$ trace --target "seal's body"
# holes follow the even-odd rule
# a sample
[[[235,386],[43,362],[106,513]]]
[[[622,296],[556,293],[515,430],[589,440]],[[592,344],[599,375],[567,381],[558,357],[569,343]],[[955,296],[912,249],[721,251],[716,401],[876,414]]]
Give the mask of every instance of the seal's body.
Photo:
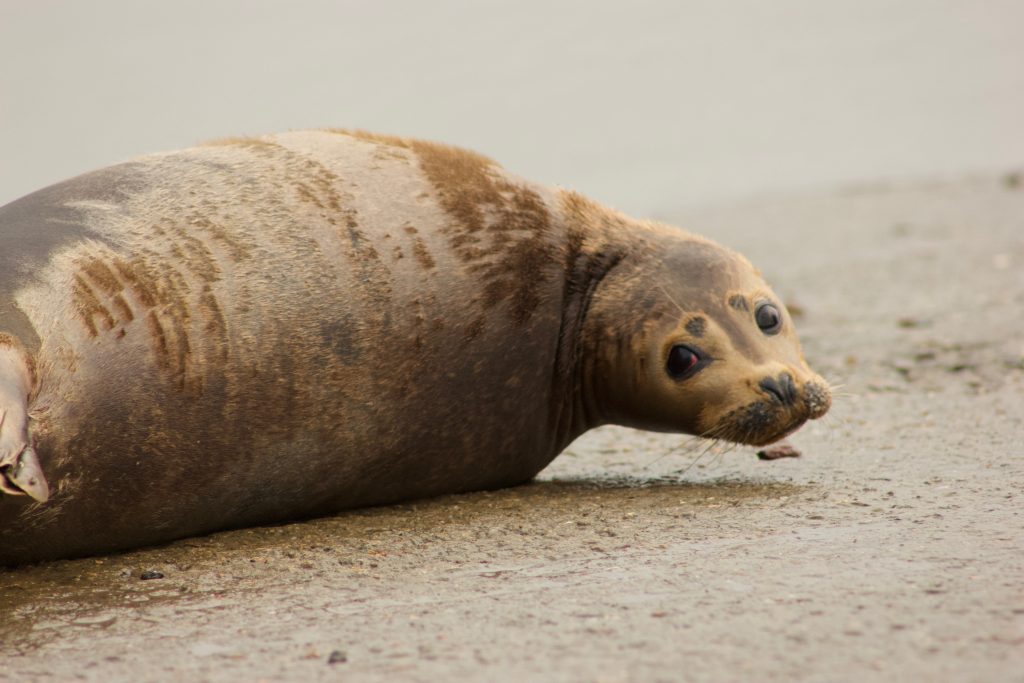
[[[91,554],[218,530],[450,492],[506,486],[529,480],[584,430],[610,422],[758,443],[773,441],[828,409],[828,389],[805,365],[787,314],[745,259],[706,240],[668,227],[632,221],[574,194],[521,181],[481,156],[440,145],[357,132],[311,131],[221,142],[117,165],[49,187],[0,209],[0,564]],[[778,315],[780,330],[767,334],[761,325],[765,300]]]

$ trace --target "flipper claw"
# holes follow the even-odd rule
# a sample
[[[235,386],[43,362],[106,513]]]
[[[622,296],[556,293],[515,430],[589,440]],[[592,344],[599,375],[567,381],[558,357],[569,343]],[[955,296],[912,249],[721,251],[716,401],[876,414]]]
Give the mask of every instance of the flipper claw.
[[[27,495],[40,503],[48,501],[50,492],[38,456],[33,448],[29,429],[28,398],[35,380],[30,358],[16,339],[0,330],[0,494]]]
[[[0,465],[0,489],[5,493],[16,495],[27,495],[41,503],[45,503],[49,498],[49,487],[42,470],[37,454],[30,446],[26,446],[14,460],[13,464]]]

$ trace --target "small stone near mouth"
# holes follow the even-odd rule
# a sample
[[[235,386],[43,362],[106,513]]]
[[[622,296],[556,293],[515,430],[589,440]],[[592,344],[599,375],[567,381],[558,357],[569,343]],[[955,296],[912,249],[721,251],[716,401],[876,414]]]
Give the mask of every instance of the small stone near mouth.
[[[802,453],[789,444],[784,442],[769,447],[757,452],[757,457],[761,460],[768,461],[783,458],[793,458],[800,457]]]

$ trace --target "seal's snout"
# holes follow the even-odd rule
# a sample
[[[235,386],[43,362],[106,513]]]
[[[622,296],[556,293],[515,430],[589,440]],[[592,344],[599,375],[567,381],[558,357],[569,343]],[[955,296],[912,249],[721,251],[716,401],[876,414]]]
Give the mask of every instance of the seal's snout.
[[[764,374],[750,386],[754,389],[756,398],[720,416],[711,431],[717,436],[736,442],[759,446],[774,442],[794,432],[808,420],[819,418],[827,412],[831,404],[831,394],[826,384],[816,375],[807,376],[791,366],[782,371],[777,366],[772,372]]]
[[[804,391],[804,400],[807,407],[808,415],[808,419],[817,419],[823,416],[829,409],[831,405],[831,393],[827,386],[823,383],[818,381],[807,382]]]
[[[766,376],[758,383],[758,387],[765,393],[772,404],[787,409],[802,407],[803,417],[807,419],[816,419],[824,415],[831,406],[831,393],[824,383],[816,379],[805,381],[803,387],[799,388],[791,372],[782,372],[776,377]]]

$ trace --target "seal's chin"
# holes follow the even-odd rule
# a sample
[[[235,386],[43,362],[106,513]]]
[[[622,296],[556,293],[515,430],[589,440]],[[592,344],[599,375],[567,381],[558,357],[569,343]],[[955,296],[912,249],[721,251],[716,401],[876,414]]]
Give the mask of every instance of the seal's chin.
[[[780,440],[791,434],[801,427],[812,416],[804,412],[797,412],[782,409],[766,401],[757,401],[732,410],[720,417],[715,426],[707,432],[708,437],[751,446],[765,446]]]

